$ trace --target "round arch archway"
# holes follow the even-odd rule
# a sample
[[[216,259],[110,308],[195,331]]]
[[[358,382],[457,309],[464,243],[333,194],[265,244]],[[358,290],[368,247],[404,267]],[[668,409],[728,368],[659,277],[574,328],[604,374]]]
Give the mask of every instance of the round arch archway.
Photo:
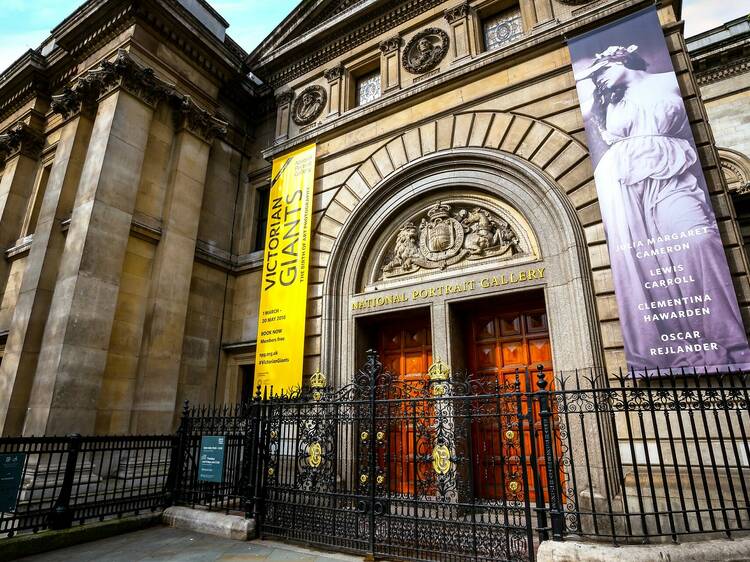
[[[511,207],[530,225],[537,247],[535,255],[521,263],[487,261],[472,272],[475,287],[459,294],[443,295],[425,299],[408,297],[430,286],[467,282],[467,275],[461,270],[446,270],[423,280],[418,276],[402,282],[398,293],[408,296],[404,301],[389,304],[388,310],[405,312],[428,307],[431,319],[433,356],[439,356],[450,363],[456,358],[450,332],[452,306],[464,301],[535,289],[545,293],[553,360],[556,370],[597,367],[602,365],[602,353],[584,234],[574,209],[560,187],[549,177],[523,158],[498,150],[474,147],[440,150],[408,162],[379,182],[360,200],[341,229],[333,245],[323,283],[321,368],[330,374],[337,385],[349,383],[357,367],[358,349],[356,324],[359,318],[384,312],[376,306],[357,308],[356,303],[370,299],[378,302],[379,291],[363,294],[361,281],[363,268],[373,251],[373,246],[393,224],[409,214],[410,209],[441,198],[483,197]],[[523,276],[524,282],[484,283],[485,279],[517,279]],[[529,270],[543,271],[542,275],[518,275]]]

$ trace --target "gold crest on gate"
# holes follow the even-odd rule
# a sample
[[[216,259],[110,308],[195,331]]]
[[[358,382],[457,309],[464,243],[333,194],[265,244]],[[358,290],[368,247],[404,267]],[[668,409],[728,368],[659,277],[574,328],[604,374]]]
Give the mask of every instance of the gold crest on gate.
[[[433,460],[433,467],[436,473],[440,475],[446,474],[450,471],[452,464],[450,450],[446,445],[436,445],[432,452]]]
[[[308,464],[313,468],[317,468],[321,465],[322,461],[322,457],[323,451],[320,442],[314,442],[309,446],[308,453]]]

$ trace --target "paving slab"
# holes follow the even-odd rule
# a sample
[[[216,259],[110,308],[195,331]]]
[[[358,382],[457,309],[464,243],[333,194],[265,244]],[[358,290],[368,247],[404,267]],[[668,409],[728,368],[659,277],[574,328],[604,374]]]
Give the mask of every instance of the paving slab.
[[[303,562],[362,562],[364,558],[337,553],[325,552],[266,540],[239,541],[163,526],[159,526],[138,531],[19,559],[24,562],[123,562],[253,562],[257,561],[276,562],[286,561]]]

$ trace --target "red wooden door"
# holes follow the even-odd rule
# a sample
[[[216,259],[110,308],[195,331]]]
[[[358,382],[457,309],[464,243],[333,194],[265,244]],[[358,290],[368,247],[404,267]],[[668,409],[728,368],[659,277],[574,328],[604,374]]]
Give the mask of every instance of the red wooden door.
[[[392,398],[397,399],[389,406],[388,417],[390,418],[388,452],[388,459],[380,459],[381,466],[387,465],[391,492],[413,495],[415,491],[415,482],[418,471],[429,470],[429,463],[415,461],[417,454],[424,454],[424,449],[429,446],[424,437],[418,437],[415,431],[415,425],[430,422],[424,418],[430,413],[422,411],[425,402],[419,400],[409,401],[408,397],[423,396],[429,367],[432,361],[431,331],[428,317],[412,320],[400,319],[381,326],[379,351],[385,368],[397,379],[392,386]]]
[[[538,390],[536,373],[538,364],[543,365],[547,380],[551,382],[553,370],[547,317],[542,294],[514,299],[512,303],[503,304],[492,310],[477,310],[468,316],[467,347],[469,367],[478,376],[497,381],[502,393],[513,392],[517,379],[522,392]],[[543,457],[538,459],[535,467],[531,462],[532,438],[537,440],[536,451],[542,452],[538,411],[532,412],[533,427],[519,425],[517,413],[519,406],[517,397],[506,396],[490,407],[493,415],[478,418],[472,428],[473,461],[477,494],[481,497],[498,499],[515,498],[524,493],[524,474],[525,470],[531,501],[536,498],[535,473],[546,493],[546,475]],[[526,414],[528,406],[524,397],[520,405],[522,411]],[[526,377],[527,368],[531,375]],[[517,370],[521,375],[516,378]]]

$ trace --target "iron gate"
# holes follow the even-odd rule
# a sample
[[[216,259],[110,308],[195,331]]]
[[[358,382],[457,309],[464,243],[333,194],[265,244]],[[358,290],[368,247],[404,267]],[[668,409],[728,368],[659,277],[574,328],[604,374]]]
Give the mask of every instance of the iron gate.
[[[406,383],[384,371],[373,352],[353,383],[339,390],[329,389],[322,374],[312,376],[310,387],[294,395],[265,400],[265,462],[259,509],[259,526],[262,536],[361,553],[388,559],[474,561],[533,560],[535,537],[546,538],[546,491],[554,471],[545,474],[542,450],[543,444],[538,407],[520,387],[519,373],[514,381],[501,385],[496,378],[450,380],[446,367],[438,362],[421,382]]]

